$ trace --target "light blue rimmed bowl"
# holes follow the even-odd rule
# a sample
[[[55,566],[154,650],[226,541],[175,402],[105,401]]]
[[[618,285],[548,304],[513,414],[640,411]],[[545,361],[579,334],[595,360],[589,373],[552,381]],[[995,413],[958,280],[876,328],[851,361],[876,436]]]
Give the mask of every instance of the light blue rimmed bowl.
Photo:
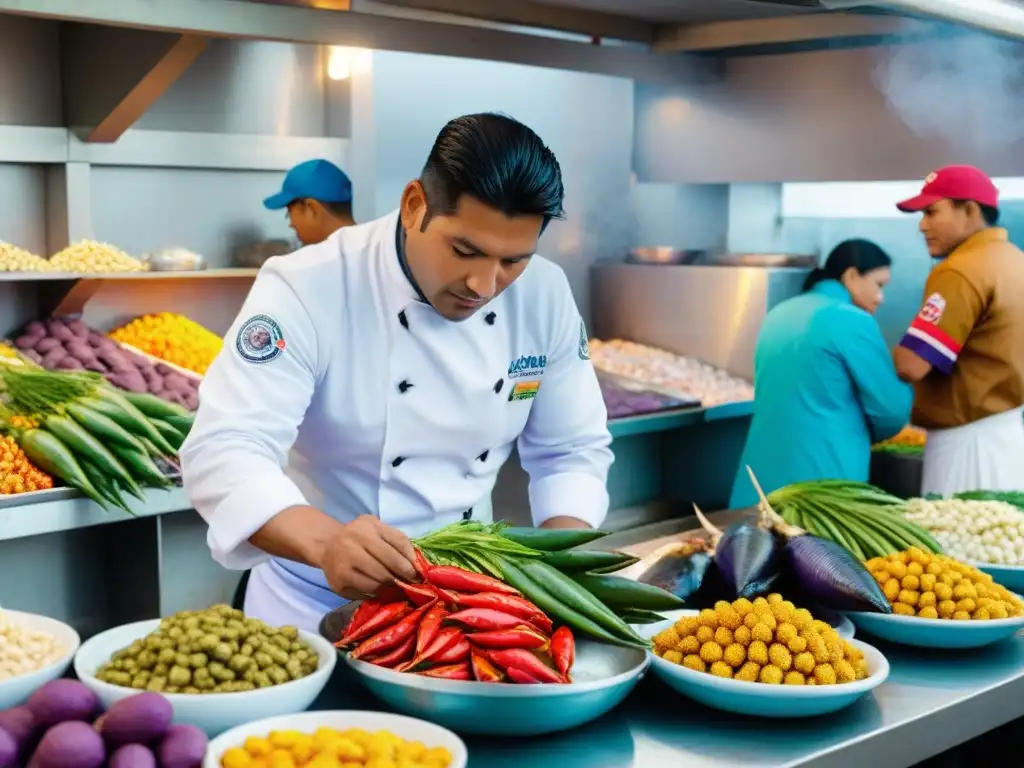
[[[573,682],[568,684],[522,685],[446,680],[399,672],[342,656],[364,687],[379,699],[400,712],[432,722],[460,733],[509,736],[534,736],[578,727],[605,714],[621,703],[637,684],[650,666],[649,654],[645,650],[607,645],[576,636],[576,660],[572,669]],[[331,642],[339,638],[353,608],[349,604],[325,616],[320,626],[320,633]]]
[[[774,685],[716,677],[707,672],[699,672],[665,660],[651,653],[653,673],[678,693],[715,709],[739,714],[770,718],[797,718],[823,715],[840,710],[851,705],[885,681],[889,673],[889,664],[880,651],[862,641],[850,640],[851,644],[864,653],[870,675],[865,680],[826,686],[796,686]],[[650,638],[668,626],[667,622],[647,626],[641,634]]]
[[[996,583],[1011,591],[1019,594],[1024,592],[1024,566],[1019,566],[1001,565],[982,563],[973,563],[973,566],[982,571],[991,575]]]
[[[920,647],[950,650],[982,647],[1010,638],[1024,627],[1024,617],[992,620],[956,620],[934,619],[879,613],[854,612],[847,614],[857,628],[875,637],[897,644]]]

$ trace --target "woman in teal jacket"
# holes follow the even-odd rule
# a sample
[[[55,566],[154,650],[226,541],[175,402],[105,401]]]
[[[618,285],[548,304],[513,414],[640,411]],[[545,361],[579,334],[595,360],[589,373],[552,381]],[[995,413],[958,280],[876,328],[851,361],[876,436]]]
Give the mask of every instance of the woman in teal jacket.
[[[766,493],[795,482],[829,478],[868,481],[871,444],[896,434],[908,423],[913,389],[898,378],[888,349],[873,315],[883,300],[883,289],[890,279],[890,258],[879,246],[864,240],[848,240],[835,247],[822,268],[814,270],[806,280],[803,294],[780,303],[767,314],[758,338],[754,359],[755,397],[753,418],[730,501],[730,509],[756,505],[757,497],[745,468],[750,465]]]

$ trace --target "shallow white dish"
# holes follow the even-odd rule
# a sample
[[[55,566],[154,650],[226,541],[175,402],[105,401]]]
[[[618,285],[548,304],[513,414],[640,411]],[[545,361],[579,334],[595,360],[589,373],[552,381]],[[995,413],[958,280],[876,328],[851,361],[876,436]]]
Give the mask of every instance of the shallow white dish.
[[[318,669],[309,676],[280,685],[253,691],[217,694],[164,694],[174,708],[174,722],[195,725],[212,737],[241,724],[272,717],[300,712],[308,708],[325,687],[337,661],[337,651],[321,636],[300,630],[301,638],[317,651],[319,658]],[[117,651],[157,629],[161,620],[155,619],[120,626],[99,634],[82,644],[74,660],[74,669],[80,680],[98,695],[105,708],[120,700],[138,693],[135,689],[118,686],[97,679],[94,674]]]
[[[0,681],[0,710],[21,705],[41,686],[64,675],[80,646],[80,637],[72,627],[55,619],[35,614],[0,609],[0,617],[12,623],[24,626],[32,630],[44,632],[52,636],[63,645],[66,650],[61,659],[50,665],[34,672],[7,680]]]
[[[465,768],[468,760],[468,751],[462,740],[450,730],[419,719],[387,713],[363,711],[314,711],[270,718],[248,723],[232,729],[210,742],[203,764],[203,768],[220,768],[221,757],[229,748],[241,746],[249,736],[265,736],[272,730],[293,730],[312,734],[317,728],[324,727],[340,730],[355,728],[371,731],[386,730],[406,740],[419,741],[429,748],[444,747],[452,754],[451,768]]]
[[[699,672],[665,660],[651,652],[653,673],[670,687],[689,698],[714,708],[740,714],[774,718],[797,718],[821,715],[837,711],[850,705],[885,681],[889,673],[889,664],[880,651],[861,641],[851,639],[850,643],[864,653],[868,665],[869,677],[861,681],[825,686],[795,686],[771,685],[716,677],[706,672]],[[666,625],[654,625],[642,634],[651,637]]]

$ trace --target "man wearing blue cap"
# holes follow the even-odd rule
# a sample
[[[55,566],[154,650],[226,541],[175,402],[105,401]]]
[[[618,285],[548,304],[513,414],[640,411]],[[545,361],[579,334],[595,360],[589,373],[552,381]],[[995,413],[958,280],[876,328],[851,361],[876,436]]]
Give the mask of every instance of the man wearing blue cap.
[[[338,167],[324,158],[304,162],[292,168],[285,177],[281,191],[265,199],[264,204],[267,209],[274,210],[287,209],[290,225],[303,245],[307,246],[321,243],[338,230],[355,223],[352,214],[352,188],[350,178]]]

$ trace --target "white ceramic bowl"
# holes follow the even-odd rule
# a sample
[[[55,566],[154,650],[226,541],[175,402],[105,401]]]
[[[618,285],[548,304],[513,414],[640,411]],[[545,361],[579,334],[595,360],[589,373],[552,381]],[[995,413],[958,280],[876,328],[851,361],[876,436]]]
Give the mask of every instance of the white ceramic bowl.
[[[308,708],[324,688],[336,664],[337,651],[320,636],[300,630],[301,638],[317,652],[319,659],[318,669],[309,676],[277,686],[253,691],[216,694],[164,694],[174,708],[174,722],[195,725],[212,737],[244,723],[271,717],[301,712]],[[101,633],[83,643],[74,659],[74,669],[80,680],[97,694],[105,708],[139,692],[133,689],[114,685],[97,679],[94,674],[116,652],[157,629],[160,623],[159,618],[125,625]]]
[[[72,627],[54,619],[39,615],[11,610],[0,610],[0,619],[51,635],[63,645],[66,651],[63,657],[55,663],[31,673],[0,682],[0,710],[9,708],[23,704],[39,687],[62,676],[67,670],[80,646],[80,637]]]
[[[230,748],[241,746],[249,736],[265,736],[272,730],[293,730],[312,734],[317,728],[324,727],[340,730],[355,728],[371,731],[386,730],[408,741],[419,741],[429,748],[444,747],[452,754],[451,768],[465,768],[468,760],[467,748],[459,737],[447,729],[419,719],[387,713],[364,711],[314,711],[270,718],[248,723],[232,729],[210,742],[203,764],[203,768],[219,768],[222,755]]]

